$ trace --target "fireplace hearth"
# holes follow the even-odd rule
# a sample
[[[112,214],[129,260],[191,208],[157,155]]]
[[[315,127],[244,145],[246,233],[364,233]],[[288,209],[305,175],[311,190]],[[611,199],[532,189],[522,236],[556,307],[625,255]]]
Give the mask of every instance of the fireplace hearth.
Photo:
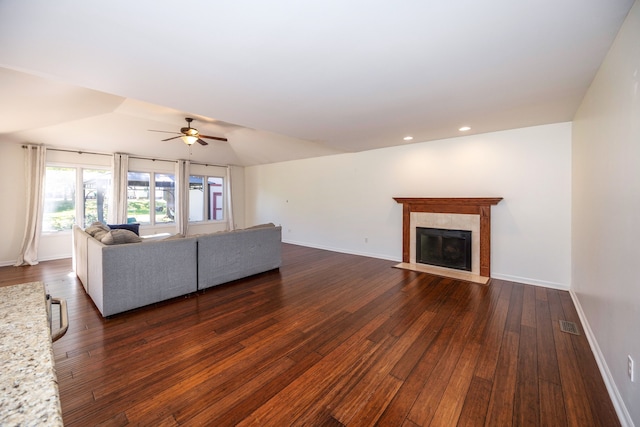
[[[468,271],[472,271],[472,232],[464,230],[453,230],[434,228],[416,227],[416,262],[419,263]]]

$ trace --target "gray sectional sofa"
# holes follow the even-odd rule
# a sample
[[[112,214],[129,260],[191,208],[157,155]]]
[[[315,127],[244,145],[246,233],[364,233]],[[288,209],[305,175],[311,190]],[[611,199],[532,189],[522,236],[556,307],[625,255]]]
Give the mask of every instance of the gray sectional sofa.
[[[73,227],[73,260],[74,270],[101,314],[105,317],[186,294],[259,273],[279,268],[281,264],[281,226],[266,225],[242,230],[214,233],[188,237],[114,245],[107,245],[96,239],[77,226]]]

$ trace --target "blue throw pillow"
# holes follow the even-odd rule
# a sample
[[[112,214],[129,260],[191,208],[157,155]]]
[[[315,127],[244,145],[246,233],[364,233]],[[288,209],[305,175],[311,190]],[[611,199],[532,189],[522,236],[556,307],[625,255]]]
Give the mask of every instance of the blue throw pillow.
[[[128,230],[133,232],[137,235],[139,235],[139,228],[140,224],[138,223],[132,223],[130,224],[117,224],[111,225],[113,224],[107,224],[107,226],[111,229],[123,229]]]

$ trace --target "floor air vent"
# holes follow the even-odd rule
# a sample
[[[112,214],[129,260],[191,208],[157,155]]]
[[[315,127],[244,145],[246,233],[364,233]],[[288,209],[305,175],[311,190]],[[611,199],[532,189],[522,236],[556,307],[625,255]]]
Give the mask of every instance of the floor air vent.
[[[560,324],[560,328],[562,332],[570,333],[576,335],[580,335],[578,328],[576,323],[563,320],[559,320]]]

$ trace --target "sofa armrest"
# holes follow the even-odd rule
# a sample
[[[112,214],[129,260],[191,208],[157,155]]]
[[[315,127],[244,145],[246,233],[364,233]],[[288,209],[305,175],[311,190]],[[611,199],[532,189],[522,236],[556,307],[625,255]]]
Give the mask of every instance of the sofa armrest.
[[[88,287],[87,292],[100,312],[103,313],[103,268],[102,249],[107,246],[97,240],[90,237],[87,241],[86,251],[87,263],[87,277],[90,284]]]
[[[87,247],[88,241],[92,237],[76,225],[74,225],[72,231],[72,261],[73,269],[79,279],[88,293],[89,282],[88,279],[88,266]]]

